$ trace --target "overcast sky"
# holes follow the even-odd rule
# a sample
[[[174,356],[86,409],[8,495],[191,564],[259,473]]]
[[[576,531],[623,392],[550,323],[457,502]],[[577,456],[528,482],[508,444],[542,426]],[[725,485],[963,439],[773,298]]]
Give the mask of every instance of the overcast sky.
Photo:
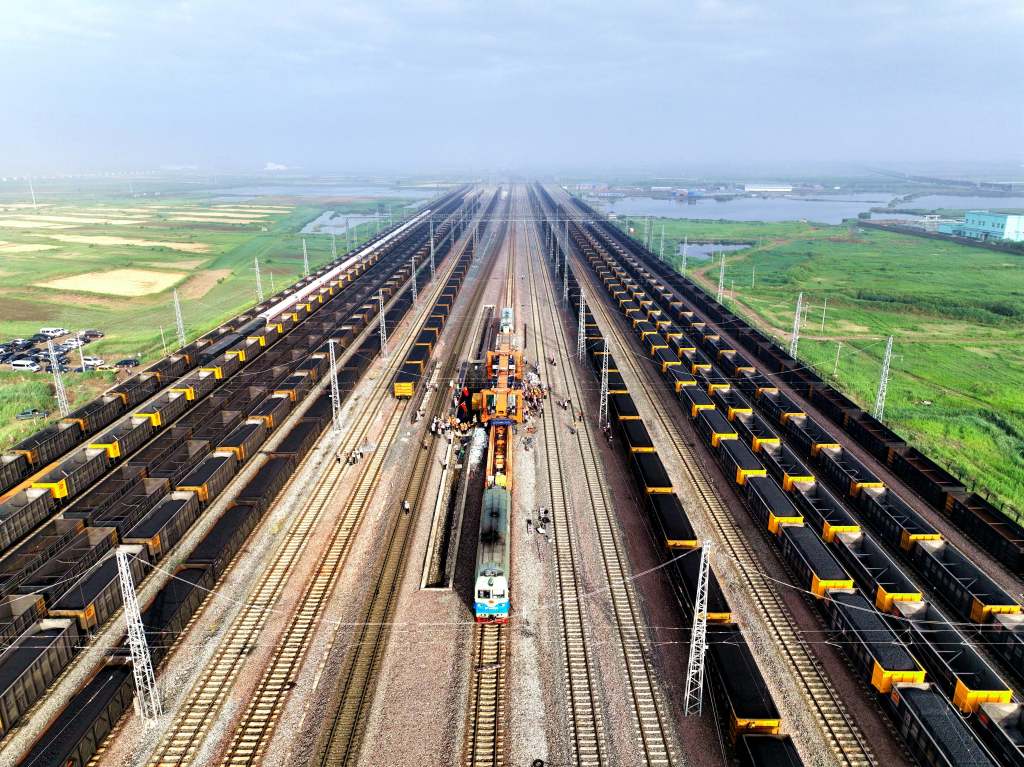
[[[267,161],[314,171],[497,169],[663,168],[668,172],[714,163],[769,165],[794,162],[1003,161],[1019,167],[1024,157],[1024,0],[861,0],[857,2],[614,0],[519,2],[287,0],[8,0],[0,6],[0,90],[5,108],[0,123],[0,173],[41,173],[195,165],[205,169],[261,169]]]

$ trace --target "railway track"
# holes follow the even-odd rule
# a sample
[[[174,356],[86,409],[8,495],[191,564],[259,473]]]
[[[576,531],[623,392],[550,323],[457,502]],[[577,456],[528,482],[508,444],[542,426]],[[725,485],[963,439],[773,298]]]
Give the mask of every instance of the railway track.
[[[570,708],[572,756],[573,764],[584,766],[609,764],[607,749],[590,650],[583,604],[583,589],[578,576],[576,544],[566,499],[558,434],[553,412],[540,420],[544,441],[552,523],[551,536],[555,550],[562,646],[565,659],[565,675],[566,695]],[[535,332],[536,355],[547,382],[553,381],[555,369],[549,363],[542,332]],[[531,289],[531,307],[534,328],[543,328],[532,262],[528,271]]]
[[[590,296],[601,296],[588,303],[603,330],[623,352],[615,359],[630,368],[650,402],[655,417],[679,458],[691,487],[700,500],[707,518],[711,521],[730,560],[734,563],[748,595],[754,602],[775,646],[791,672],[838,764],[850,767],[877,764],[873,753],[818,660],[812,654],[788,610],[770,582],[763,576],[759,560],[719,495],[711,479],[690,446],[679,433],[665,405],[664,391],[656,391],[650,380],[650,369],[640,369],[630,339],[622,333],[618,317],[610,317],[605,308],[605,292],[595,281],[588,267],[573,252],[570,257],[581,285],[586,284]]]
[[[331,506],[348,467],[342,462],[332,462],[312,494],[292,519],[270,564],[262,571],[230,628],[185,698],[176,709],[169,726],[149,760],[150,767],[172,767],[193,762],[244,664],[312,537],[313,530]],[[397,405],[392,411],[367,462],[363,463],[356,489],[341,512],[331,532],[328,547],[313,577],[304,590],[297,608],[241,720],[222,762],[227,765],[254,764],[264,749],[291,684],[291,678],[305,654],[331,588],[349,550],[353,534],[376,485],[383,460],[398,431],[404,409]],[[366,441],[376,417],[389,400],[390,381],[416,336],[408,332],[399,349],[394,350],[366,405],[344,437],[338,453],[348,454]],[[432,285],[431,297],[439,294],[447,277],[443,276]],[[417,326],[430,302],[422,302],[413,325]],[[443,275],[450,273],[459,257],[455,252]]]
[[[640,740],[643,763],[651,766],[676,764],[678,760],[673,752],[666,706],[659,693],[648,646],[644,623],[630,579],[629,568],[622,548],[607,491],[608,484],[597,452],[591,425],[585,417],[578,425],[576,440],[582,458],[590,508],[597,535],[631,699],[631,710]],[[556,351],[566,392],[572,395],[572,401],[581,405],[585,402],[576,376],[571,373],[571,356],[562,321],[556,310],[556,298],[549,276],[541,278],[546,294],[547,320],[555,330]],[[542,262],[543,252],[536,229],[528,226],[529,272],[533,295],[535,322],[540,323],[540,298],[534,271],[534,262]],[[593,754],[590,762],[581,751],[577,762],[587,764],[608,763],[607,751]],[[553,484],[553,498],[564,493],[561,483],[561,466],[556,466],[558,478]],[[569,551],[568,558],[559,556],[560,582],[562,568],[576,560]],[[545,417],[545,437],[555,432],[553,419]],[[542,347],[537,351],[546,367],[547,355]],[[538,333],[538,344],[544,344]],[[552,370],[546,370],[549,381]]]
[[[346,658],[331,699],[334,710],[317,746],[315,762],[323,767],[338,767],[354,763],[358,757],[373,696],[377,675],[391,631],[387,621],[398,596],[414,522],[418,514],[433,458],[433,450],[418,450],[403,496],[410,506],[410,512],[398,514],[389,534],[382,566],[358,619],[356,631],[351,642],[352,649]],[[470,337],[473,324],[467,316],[460,324],[458,335],[449,349],[438,380],[444,381],[452,378]],[[478,305],[496,256],[492,256],[478,282],[469,306]],[[439,392],[434,398],[427,419],[443,415],[450,405],[448,397]]]
[[[506,679],[508,660],[508,638],[506,628],[499,624],[481,624],[476,627],[474,635],[473,673],[470,684],[470,719],[467,729],[467,744],[463,763],[469,767],[501,767],[505,762],[505,729],[504,724]]]
[[[505,722],[506,676],[508,661],[508,632],[500,624],[476,624],[474,628],[472,671],[469,688],[468,718],[463,753],[463,764],[467,767],[502,767],[505,762]],[[508,240],[508,262],[504,290],[504,306],[514,306],[516,259],[514,229],[505,224],[503,229]]]

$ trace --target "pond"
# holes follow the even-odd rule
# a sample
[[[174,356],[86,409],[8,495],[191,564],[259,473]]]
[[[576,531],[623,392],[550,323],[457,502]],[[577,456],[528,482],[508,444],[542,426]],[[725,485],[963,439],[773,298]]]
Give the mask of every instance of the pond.
[[[687,243],[686,247],[687,259],[702,261],[710,259],[712,256],[722,252],[731,253],[749,248],[751,246],[744,244],[691,243]],[[683,254],[684,244],[680,243],[678,249],[677,254],[681,256]]]
[[[776,221],[807,220],[819,223],[838,224],[847,218],[856,218],[858,214],[874,207],[885,207],[893,197],[886,193],[836,194],[834,195],[767,197],[739,197],[719,202],[712,198],[665,199],[645,197],[627,197],[611,200],[601,200],[597,206],[607,212],[622,216],[654,216],[685,219],[751,221]]]

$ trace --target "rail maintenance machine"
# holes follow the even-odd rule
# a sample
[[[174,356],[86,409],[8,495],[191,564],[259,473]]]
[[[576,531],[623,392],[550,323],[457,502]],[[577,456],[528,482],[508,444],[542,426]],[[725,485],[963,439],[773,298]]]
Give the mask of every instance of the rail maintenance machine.
[[[483,387],[471,397],[472,409],[488,432],[485,484],[481,506],[480,525],[477,554],[474,604],[476,621],[506,623],[509,615],[510,522],[512,481],[512,445],[513,425],[523,421],[522,377],[522,354],[516,344],[514,312],[512,308],[502,308],[494,349],[487,350]]]

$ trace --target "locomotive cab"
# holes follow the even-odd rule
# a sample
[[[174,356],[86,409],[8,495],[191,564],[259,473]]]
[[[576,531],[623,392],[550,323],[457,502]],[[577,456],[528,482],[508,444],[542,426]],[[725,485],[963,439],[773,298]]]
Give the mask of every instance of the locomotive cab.
[[[478,576],[475,591],[475,613],[477,622],[508,622],[509,603],[507,581],[506,577],[502,575],[490,575],[485,573]]]

